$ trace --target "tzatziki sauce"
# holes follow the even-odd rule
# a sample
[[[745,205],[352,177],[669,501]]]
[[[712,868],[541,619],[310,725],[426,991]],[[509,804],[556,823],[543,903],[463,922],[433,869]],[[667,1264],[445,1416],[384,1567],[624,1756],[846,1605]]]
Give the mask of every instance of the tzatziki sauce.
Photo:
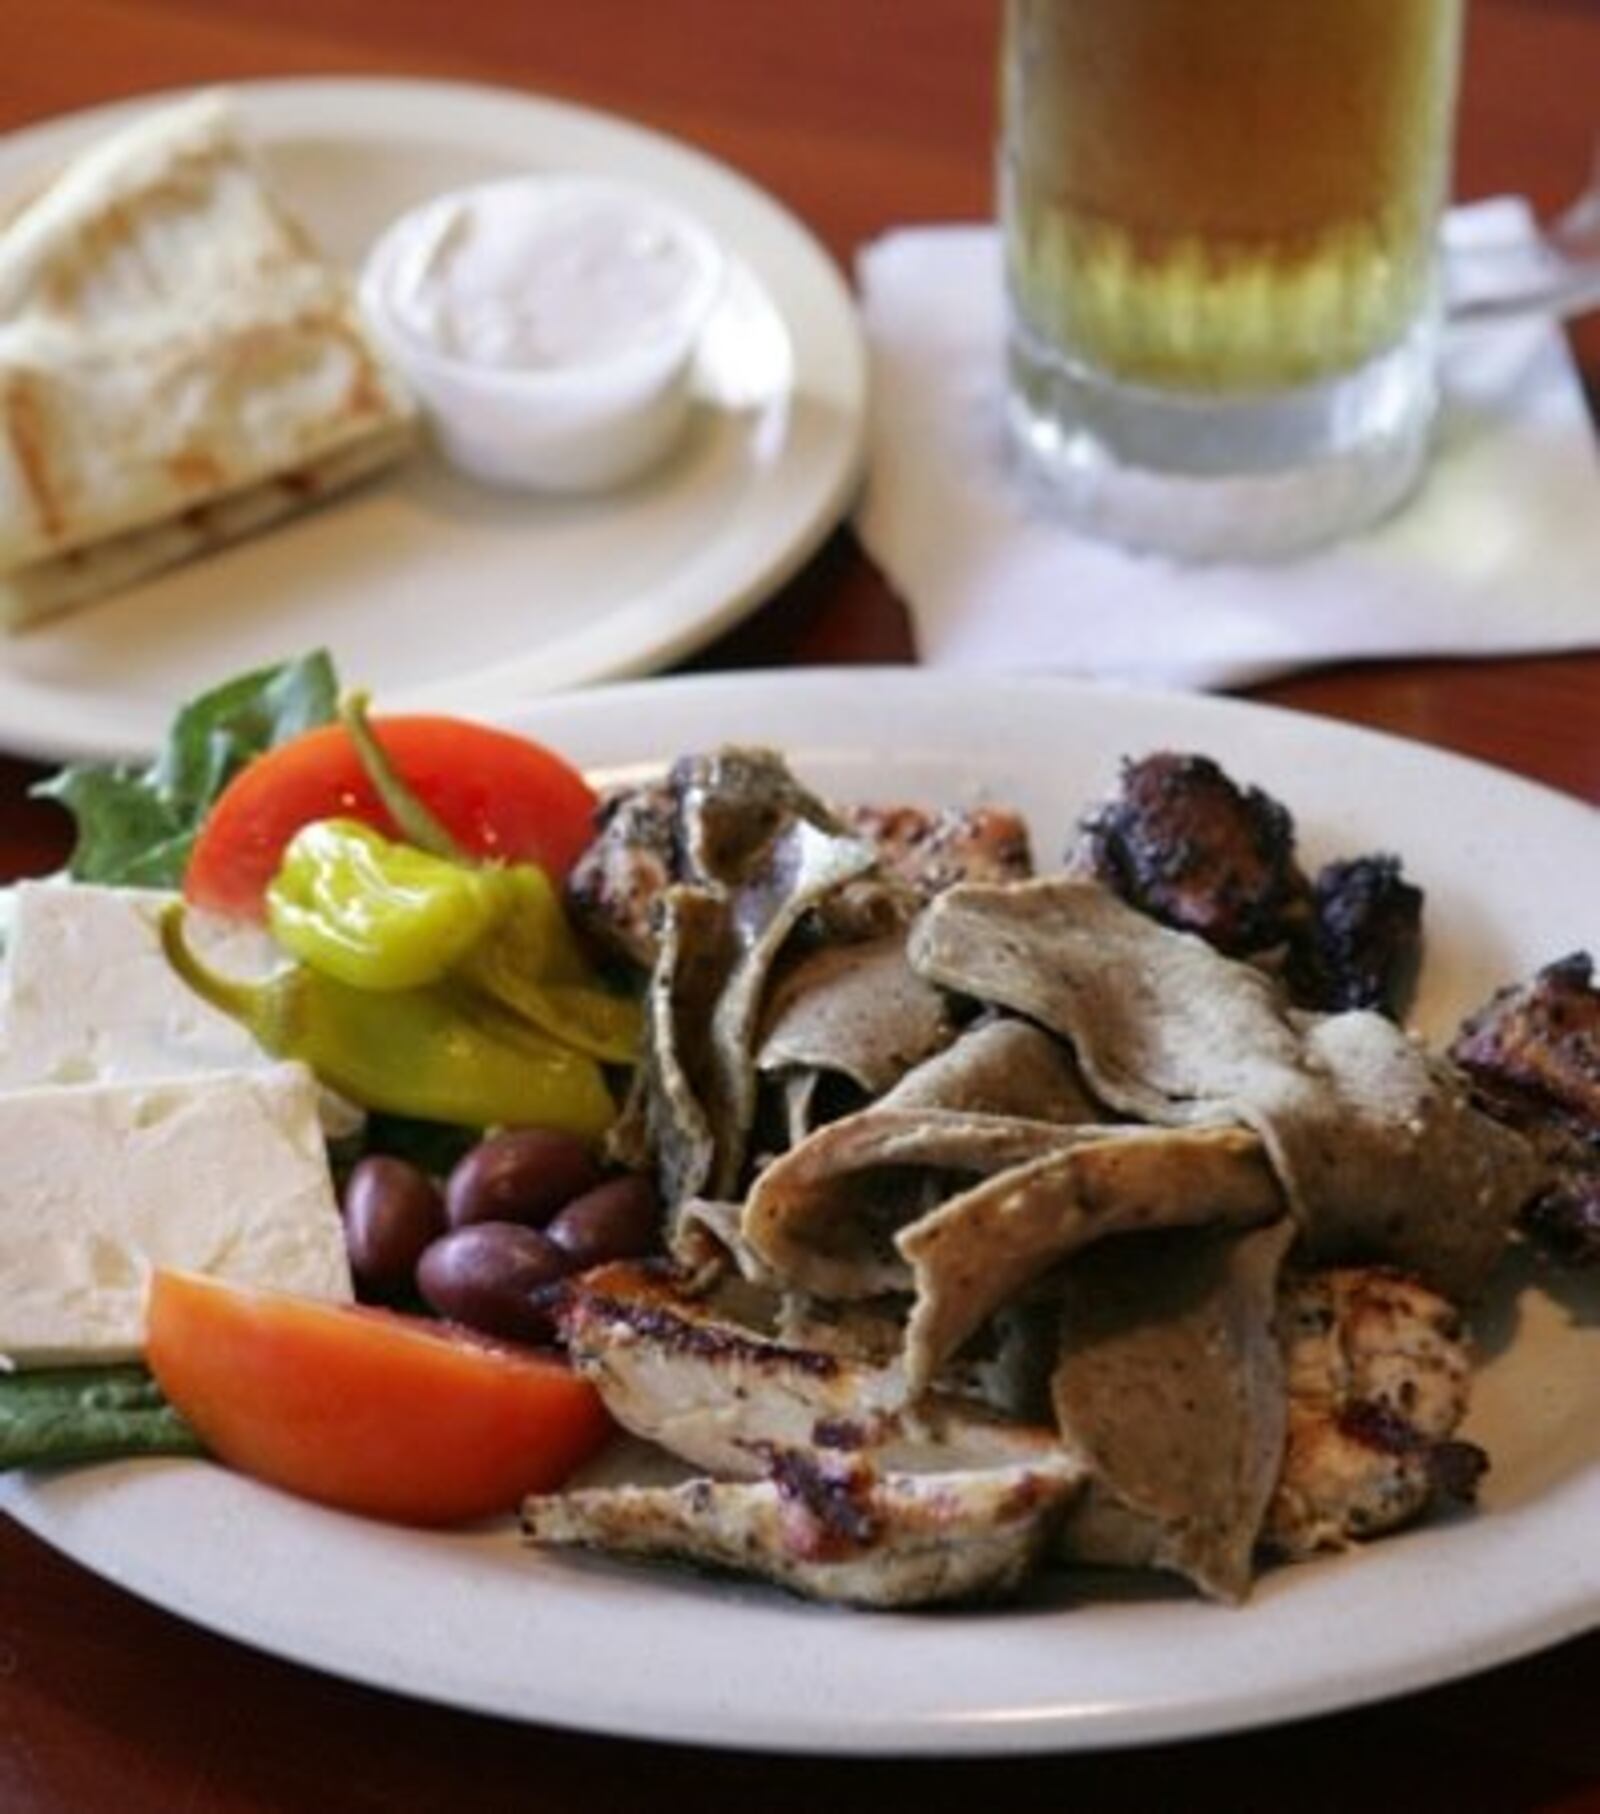
[[[451,359],[500,370],[545,371],[610,362],[682,335],[687,319],[702,309],[706,277],[704,253],[669,214],[632,192],[584,182],[502,182],[452,196],[415,218],[412,232],[396,248],[386,287],[391,318],[409,337]]]

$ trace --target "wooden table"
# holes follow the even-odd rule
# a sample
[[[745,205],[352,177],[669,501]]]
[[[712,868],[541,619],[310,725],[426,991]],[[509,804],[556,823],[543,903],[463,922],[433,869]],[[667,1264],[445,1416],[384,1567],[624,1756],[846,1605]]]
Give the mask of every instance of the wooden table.
[[[964,1765],[787,1762],[585,1739],[412,1706],[266,1659],[187,1627],[80,1572],[8,1523],[0,1524],[0,1811],[143,1814],[210,1809],[540,1808],[547,1814],[741,1805],[769,1814],[967,1801],[1030,1808],[1555,1809],[1600,1806],[1600,1635],[1452,1688],[1272,1733],[1100,1758]],[[604,105],[686,138],[745,170],[807,219],[842,262],[868,237],[898,222],[975,216],[987,210],[994,6],[960,0],[587,0],[578,6],[519,0],[8,0],[0,10],[0,128],[146,89],[265,74],[376,72],[481,78]],[[1600,802],[1600,656],[1482,664],[1412,663],[1322,673],[1263,688],[1260,696],[1468,752]],[[1460,167],[1462,194],[1520,190],[1548,210],[1576,185],[1600,123],[1600,0],[1473,0]],[[781,595],[694,666],[910,660],[906,616],[844,530]],[[34,873],[60,860],[65,828],[48,809],[25,802],[26,766],[0,763],[0,868]],[[1600,319],[1575,335],[1592,394],[1600,394]]]

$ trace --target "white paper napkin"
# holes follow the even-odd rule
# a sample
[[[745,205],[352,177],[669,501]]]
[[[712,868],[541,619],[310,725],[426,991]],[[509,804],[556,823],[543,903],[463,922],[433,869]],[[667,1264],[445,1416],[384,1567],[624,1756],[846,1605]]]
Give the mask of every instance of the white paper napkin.
[[[1600,460],[1581,384],[1561,329],[1527,322],[1450,330],[1439,450],[1424,489],[1408,508],[1372,532],[1290,564],[1187,566],[1090,541],[1028,503],[1010,470],[1000,412],[1003,312],[997,236],[989,226],[899,230],[863,250],[857,270],[873,365],[868,481],[856,524],[864,544],[908,604],[922,660],[932,665],[1008,671],[1045,670],[1195,689],[1239,686],[1294,669],[1346,658],[1434,654],[1480,655],[1600,646]],[[1455,211],[1451,240],[1478,244],[1531,230],[1525,204],[1507,199]]]

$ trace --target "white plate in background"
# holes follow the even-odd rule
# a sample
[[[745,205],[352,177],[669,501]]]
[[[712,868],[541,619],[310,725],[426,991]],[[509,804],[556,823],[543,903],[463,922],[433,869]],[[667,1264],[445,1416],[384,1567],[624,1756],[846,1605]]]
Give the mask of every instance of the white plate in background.
[[[512,1530],[429,1536],[332,1514],[198,1462],[143,1463],[0,1481],[0,1505],[81,1564],[180,1615],[268,1651],[366,1683],[489,1713],[637,1737],[814,1752],[995,1754],[1158,1742],[1320,1713],[1447,1680],[1593,1628],[1600,1616],[1600,1279],[1549,1276],[1510,1263],[1479,1329],[1485,1353],[1468,1430],[1494,1457],[1480,1510],[1390,1538],[1347,1556],[1268,1573],[1243,1609],[1210,1606],[1174,1586],[1097,1599],[1084,1578],[1014,1609],[879,1616],[807,1605],[760,1587],[522,1548]],[[1427,952],[1417,1018],[1439,1040],[1495,986],[1594,939],[1600,845],[1591,808],[1484,767],[1335,723],[1223,700],[1118,693],[1060,681],[1006,682],[888,670],[660,681],[533,702],[509,717],[609,781],[653,770],[676,754],[732,738],[784,747],[805,779],[837,799],[960,803],[985,795],[1027,811],[1041,867],[1058,855],[1083,807],[1110,785],[1118,757],[1164,747],[1204,750],[1293,809],[1308,861],[1390,848],[1427,892]]]
[[[689,147],[621,120],[564,103],[469,84],[379,79],[299,79],[232,84],[247,128],[291,203],[329,254],[354,270],[385,224],[422,199],[468,183],[529,170],[589,172],[648,185],[702,219],[731,254],[730,286],[701,348],[695,415],[685,441],[659,469],[622,492],[580,501],[498,492],[454,475],[431,452],[316,511],[0,643],[0,747],[40,756],[135,755],[153,750],[179,702],[234,674],[327,644],[344,674],[396,708],[501,710],[538,692],[648,672],[678,659],[732,624],[801,565],[847,508],[861,469],[866,360],[853,302],[836,266],[796,218],[740,175]],[[0,138],[0,197],[140,111],[176,98],[159,95],[46,122]]]

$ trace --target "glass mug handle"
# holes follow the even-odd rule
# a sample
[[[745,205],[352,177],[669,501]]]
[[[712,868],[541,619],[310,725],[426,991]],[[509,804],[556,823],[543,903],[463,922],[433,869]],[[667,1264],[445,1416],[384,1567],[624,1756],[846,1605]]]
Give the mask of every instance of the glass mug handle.
[[[1453,243],[1447,228],[1444,247],[1445,308],[1451,321],[1482,321],[1522,317],[1564,320],[1600,308],[1600,149],[1598,145],[1590,185],[1566,211],[1530,236],[1523,228],[1501,241]]]

